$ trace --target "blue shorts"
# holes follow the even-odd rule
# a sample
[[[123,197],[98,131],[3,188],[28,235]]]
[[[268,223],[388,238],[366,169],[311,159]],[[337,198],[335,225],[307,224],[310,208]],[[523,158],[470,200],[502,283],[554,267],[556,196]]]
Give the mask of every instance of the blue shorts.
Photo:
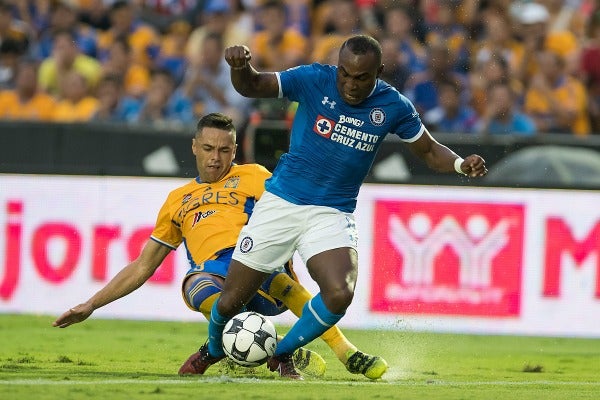
[[[261,286],[257,293],[246,306],[246,311],[254,311],[264,315],[271,316],[280,314],[287,311],[287,307],[280,301],[268,295],[269,289],[272,281],[275,276],[281,273],[286,273],[297,282],[297,278],[292,269],[292,265],[291,260],[279,269],[281,270],[272,273]],[[199,273],[207,273],[225,278],[227,275],[231,258],[233,254],[234,248],[229,248],[219,252],[216,259],[206,261],[188,270],[183,281],[185,282],[189,276]]]

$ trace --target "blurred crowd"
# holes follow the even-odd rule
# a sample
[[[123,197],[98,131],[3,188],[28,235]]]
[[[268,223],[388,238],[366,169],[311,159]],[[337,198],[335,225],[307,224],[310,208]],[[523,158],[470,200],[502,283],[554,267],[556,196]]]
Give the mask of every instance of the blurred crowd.
[[[201,114],[218,111],[232,115],[238,126],[245,126],[253,117],[291,119],[294,105],[243,98],[233,89],[223,55],[224,47],[243,43],[251,48],[255,67],[264,71],[276,71],[311,62],[336,64],[339,45],[352,34],[364,33],[375,36],[383,45],[385,69],[381,77],[410,98],[431,131],[483,135],[507,134],[532,135],[553,132],[583,136],[600,132],[600,0],[290,0],[0,0],[0,119],[69,122],[95,121],[174,127],[192,126]]]

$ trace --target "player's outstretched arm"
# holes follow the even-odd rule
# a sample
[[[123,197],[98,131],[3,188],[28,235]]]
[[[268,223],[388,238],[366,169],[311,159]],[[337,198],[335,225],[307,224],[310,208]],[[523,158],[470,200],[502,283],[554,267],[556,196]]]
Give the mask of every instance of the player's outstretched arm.
[[[81,322],[88,318],[95,310],[132,292],[141,286],[149,279],[171,250],[167,247],[152,240],[149,240],[138,258],[126,266],[110,281],[87,301],[69,309],[55,320],[52,325],[56,327],[64,328],[76,323]]]
[[[436,141],[426,129],[419,139],[414,142],[408,144],[411,151],[426,162],[427,165],[432,169],[439,172],[458,172],[471,177],[480,177],[487,174],[487,168],[484,159],[480,156],[475,154],[467,156],[464,160],[458,155],[446,146]]]
[[[279,85],[275,73],[259,72],[250,64],[251,54],[247,46],[242,46],[241,45],[228,47],[225,51],[225,59],[230,66],[231,70],[231,80],[234,87],[242,96],[253,98],[276,98],[279,94]]]

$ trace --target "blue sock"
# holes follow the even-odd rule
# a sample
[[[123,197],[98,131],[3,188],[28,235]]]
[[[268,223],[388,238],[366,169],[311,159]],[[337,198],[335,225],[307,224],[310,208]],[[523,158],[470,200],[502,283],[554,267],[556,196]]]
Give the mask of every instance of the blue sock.
[[[332,314],[326,307],[319,293],[305,304],[301,318],[293,325],[291,329],[277,345],[275,355],[291,354],[298,348],[310,342],[320,336],[328,329],[339,321],[345,314]]]
[[[221,357],[225,355],[225,354],[222,348],[222,333],[225,325],[229,318],[222,316],[217,310],[218,299],[217,301],[215,301],[211,310],[211,317],[210,317],[208,330],[209,336],[208,346],[209,354],[213,357]]]

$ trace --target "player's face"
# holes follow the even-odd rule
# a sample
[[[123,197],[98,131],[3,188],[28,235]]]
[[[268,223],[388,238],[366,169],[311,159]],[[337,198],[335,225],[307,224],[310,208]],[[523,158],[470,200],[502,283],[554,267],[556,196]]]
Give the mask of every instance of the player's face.
[[[204,182],[211,183],[216,182],[223,178],[228,172],[235,157],[236,147],[232,133],[221,129],[205,127],[193,140],[192,147],[192,151],[196,158],[196,163],[200,178]]]
[[[369,52],[363,55],[359,55],[353,54],[349,49],[345,48],[339,54],[337,77],[337,88],[340,95],[345,102],[351,105],[357,105],[367,98],[375,86],[377,78],[382,70],[383,66],[378,61],[374,53]]]

